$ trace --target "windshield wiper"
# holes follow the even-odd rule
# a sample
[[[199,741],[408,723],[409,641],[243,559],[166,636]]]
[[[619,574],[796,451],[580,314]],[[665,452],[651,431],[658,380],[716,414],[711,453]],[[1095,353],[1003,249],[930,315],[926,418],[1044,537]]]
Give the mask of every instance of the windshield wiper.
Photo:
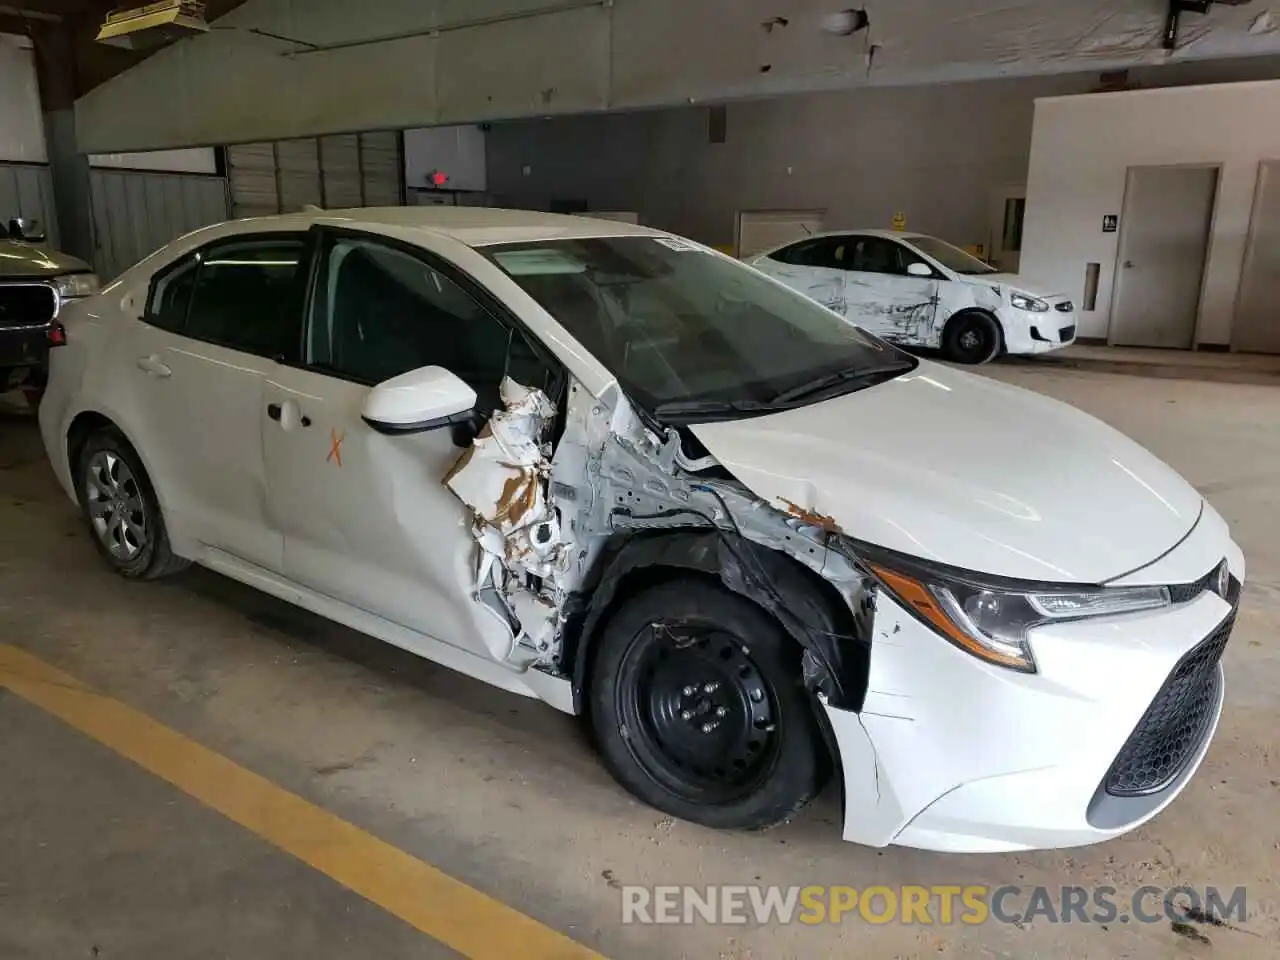
[[[660,404],[654,408],[654,414],[660,417],[671,417],[675,418],[694,417],[700,418],[708,416],[717,418],[731,415],[754,414],[769,412],[777,409],[776,404],[750,400],[730,400],[696,399],[697,400],[673,401]]]
[[[849,368],[826,375],[784,391],[775,397],[770,403],[774,406],[782,406],[806,399],[847,383],[859,382],[869,386],[891,379],[914,368],[915,364],[909,361],[900,361],[895,363],[867,368]]]

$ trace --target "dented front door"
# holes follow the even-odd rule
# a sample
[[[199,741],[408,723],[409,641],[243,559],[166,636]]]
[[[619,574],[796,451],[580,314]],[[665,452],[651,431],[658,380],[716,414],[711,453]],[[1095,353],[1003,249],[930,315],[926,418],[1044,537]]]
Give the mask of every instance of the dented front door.
[[[433,253],[353,231],[323,229],[319,235],[301,367],[280,366],[265,387],[273,423],[263,436],[273,518],[284,536],[284,569],[289,579],[416,632],[489,658],[507,659],[514,641],[509,623],[474,600],[478,558],[470,514],[443,482],[464,451],[448,426],[392,436],[375,431],[360,416],[371,386],[418,368],[440,365],[475,389],[481,409],[492,409],[508,362],[509,331],[475,298],[457,268]]]
[[[484,656],[504,655],[511,642],[510,632],[493,615],[469,598],[477,559],[469,512],[441,482],[463,452],[447,428],[394,436],[377,433],[360,418],[368,386],[312,371],[281,367],[264,387],[271,417],[263,439],[274,522],[284,536],[284,570],[288,579],[414,631]]]

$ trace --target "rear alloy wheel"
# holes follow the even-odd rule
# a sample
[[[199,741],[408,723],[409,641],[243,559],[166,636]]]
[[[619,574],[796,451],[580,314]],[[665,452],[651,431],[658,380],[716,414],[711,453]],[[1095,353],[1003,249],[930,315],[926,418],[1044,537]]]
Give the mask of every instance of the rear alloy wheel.
[[[713,585],[696,580],[664,584],[631,598],[605,626],[592,675],[591,702],[593,726],[607,765],[624,787],[653,807],[688,821],[723,829],[762,829],[787,821],[820,791],[827,771],[810,697],[801,684],[798,650],[775,621],[753,603]]]
[[[155,494],[135,452],[118,432],[108,429],[92,434],[85,443],[78,458],[78,489],[83,513],[98,551],[117,572],[128,578],[153,579],[182,570],[188,563],[173,555]]]
[[[949,321],[945,329],[942,346],[944,358],[958,364],[975,365],[987,363],[998,355],[1003,344],[999,325],[989,314],[977,311],[969,311],[958,314]]]

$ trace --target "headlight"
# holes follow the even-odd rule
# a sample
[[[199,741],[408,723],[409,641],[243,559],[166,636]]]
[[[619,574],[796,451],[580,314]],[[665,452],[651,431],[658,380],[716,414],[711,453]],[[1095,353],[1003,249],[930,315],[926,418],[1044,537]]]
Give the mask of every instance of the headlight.
[[[54,285],[60,297],[65,300],[88,297],[98,292],[100,285],[99,279],[95,273],[78,273],[60,276],[54,279]]]
[[[1042,624],[1124,614],[1166,607],[1172,602],[1166,587],[1084,588],[1014,581],[963,572],[856,546],[852,550],[882,586],[921,621],[961,649],[988,662],[1024,672],[1035,672],[1036,667],[1027,636],[1031,629]]]
[[[1013,292],[1010,296],[1010,301],[1013,307],[1023,310],[1035,312],[1046,312],[1050,309],[1049,305],[1046,301],[1017,292]]]

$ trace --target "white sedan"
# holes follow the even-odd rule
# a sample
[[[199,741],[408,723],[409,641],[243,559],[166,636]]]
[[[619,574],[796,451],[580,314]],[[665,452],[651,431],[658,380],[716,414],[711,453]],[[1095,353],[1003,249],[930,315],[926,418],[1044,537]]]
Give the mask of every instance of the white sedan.
[[[1151,819],[1183,789],[1206,753],[1223,704],[1221,655],[1234,621],[1245,564],[1221,517],[1175,472],[1120,434],[1065,404],[910,356],[738,261],[670,234],[615,222],[469,207],[305,213],[222,224],[184,236],[62,314],[40,424],[49,459],[107,565],[127,578],[156,578],[194,562],[483,681],[587,717],[607,766],[628,790],[664,812],[717,828],[763,828],[789,819],[836,773],[843,781],[846,840],[960,851],[1069,846],[1107,840]]]
[[[936,237],[876,230],[817,234],[750,258],[752,265],[885,339],[906,346],[940,349],[947,360],[967,364],[985,363],[1001,354],[1039,354],[1070,345],[1076,338],[1075,306],[1067,297],[1020,276],[1004,274],[962,250]]]

